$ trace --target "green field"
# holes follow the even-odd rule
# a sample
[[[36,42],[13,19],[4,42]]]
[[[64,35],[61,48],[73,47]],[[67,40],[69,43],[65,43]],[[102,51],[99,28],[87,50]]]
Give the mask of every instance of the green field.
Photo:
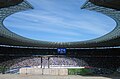
[[[91,69],[85,68],[70,68],[72,69],[68,69],[68,74],[71,75],[92,75],[92,74],[90,70]]]

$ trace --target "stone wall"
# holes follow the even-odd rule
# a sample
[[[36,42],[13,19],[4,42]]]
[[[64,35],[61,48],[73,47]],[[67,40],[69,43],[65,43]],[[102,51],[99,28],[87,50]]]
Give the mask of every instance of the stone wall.
[[[56,68],[44,68],[46,69],[38,68],[21,68],[19,72],[21,74],[32,74],[45,75],[68,75],[68,69],[64,68],[58,68],[60,69]]]

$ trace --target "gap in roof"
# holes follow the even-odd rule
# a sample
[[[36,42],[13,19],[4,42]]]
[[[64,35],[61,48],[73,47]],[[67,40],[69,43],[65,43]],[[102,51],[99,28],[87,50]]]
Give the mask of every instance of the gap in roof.
[[[116,25],[116,22],[111,18],[105,15],[96,12],[83,9],[80,9],[80,7],[84,4],[86,0],[27,0],[29,3],[33,5],[34,9],[20,12],[12,15],[5,19],[4,24],[8,29],[17,34],[21,35],[25,37],[30,38],[37,40],[42,40],[56,42],[66,42],[81,41],[93,39],[101,36],[106,34],[114,29]]]

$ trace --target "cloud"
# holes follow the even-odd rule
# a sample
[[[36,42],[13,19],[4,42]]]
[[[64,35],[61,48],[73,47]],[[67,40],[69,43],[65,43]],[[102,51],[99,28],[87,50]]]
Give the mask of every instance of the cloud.
[[[116,23],[113,20],[106,16],[102,14],[86,10],[81,10],[80,7],[86,1],[84,0],[46,0],[27,0],[33,5],[34,9],[32,10],[26,11],[17,13],[7,18],[4,22],[5,25],[11,30],[19,34],[21,34],[17,32],[19,31],[25,30],[22,32],[23,36],[29,37],[30,35],[27,34],[27,32],[33,32],[30,34],[34,34],[30,38],[38,39],[38,37],[36,38],[33,36],[36,32],[42,34],[40,37],[44,36],[40,39],[50,40],[54,40],[50,37],[55,37],[56,34],[56,39],[53,41],[60,41],[59,39],[61,39],[61,41],[65,41],[83,40],[95,38],[103,35],[109,32],[114,28]],[[45,36],[49,36],[47,37],[43,37]]]

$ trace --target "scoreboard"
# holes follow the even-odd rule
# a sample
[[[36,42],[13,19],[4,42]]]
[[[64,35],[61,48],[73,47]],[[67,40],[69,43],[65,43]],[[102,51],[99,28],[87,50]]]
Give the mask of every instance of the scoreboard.
[[[66,48],[57,48],[58,55],[59,54],[63,54],[61,55],[66,54]]]

